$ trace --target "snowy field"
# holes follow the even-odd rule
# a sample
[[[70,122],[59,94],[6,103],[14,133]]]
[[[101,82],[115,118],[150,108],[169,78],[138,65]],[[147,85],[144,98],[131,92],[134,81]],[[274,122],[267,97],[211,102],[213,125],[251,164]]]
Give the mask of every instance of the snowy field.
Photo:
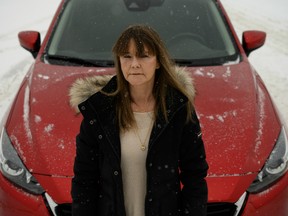
[[[287,13],[288,7],[288,1],[286,0],[222,0],[225,7],[240,38],[243,31],[248,30],[261,30],[267,32],[267,38],[265,46],[251,54],[249,58],[256,69],[264,81],[271,95],[283,116],[287,125],[288,121],[288,17]],[[38,30],[43,38],[53,15],[60,1],[61,0],[0,0],[0,62],[1,66],[0,73],[0,121],[9,107],[29,66],[33,60],[32,55],[19,46],[17,35],[19,31],[28,30]]]

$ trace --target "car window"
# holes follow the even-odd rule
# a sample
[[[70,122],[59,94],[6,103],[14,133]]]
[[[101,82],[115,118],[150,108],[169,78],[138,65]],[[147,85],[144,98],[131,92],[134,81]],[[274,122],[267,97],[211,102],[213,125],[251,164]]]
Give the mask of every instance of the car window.
[[[129,25],[142,23],[150,25],[158,32],[165,43],[171,55],[179,64],[186,65],[212,65],[223,64],[228,61],[232,61],[238,59],[238,52],[218,7],[214,0],[107,0],[71,0],[66,2],[65,8],[60,16],[46,52],[48,56],[60,56],[75,59],[87,60],[88,62],[97,61],[112,61],[112,47],[121,32]]]

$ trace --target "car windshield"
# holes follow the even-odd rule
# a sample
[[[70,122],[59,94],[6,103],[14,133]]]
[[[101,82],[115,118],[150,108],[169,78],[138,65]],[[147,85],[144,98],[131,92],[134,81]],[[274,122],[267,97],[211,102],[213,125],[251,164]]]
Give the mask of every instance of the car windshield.
[[[70,64],[96,66],[113,66],[112,47],[123,30],[132,24],[147,24],[153,27],[159,34],[165,43],[172,57],[178,64],[187,66],[196,65],[221,65],[239,59],[239,55],[226,23],[215,0],[104,0],[67,0],[64,5],[64,9],[60,15],[57,24],[44,55],[46,61],[53,64]]]

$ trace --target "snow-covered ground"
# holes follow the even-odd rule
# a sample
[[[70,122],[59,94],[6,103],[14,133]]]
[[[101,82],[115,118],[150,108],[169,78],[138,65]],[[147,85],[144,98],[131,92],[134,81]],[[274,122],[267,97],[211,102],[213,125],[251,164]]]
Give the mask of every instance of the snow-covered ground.
[[[240,38],[243,31],[248,30],[261,30],[267,32],[267,38],[265,46],[251,54],[249,58],[264,81],[271,95],[287,123],[288,123],[288,25],[288,17],[287,13],[288,5],[288,1],[286,0],[222,0],[222,2],[230,17]],[[36,30],[41,32],[43,38],[45,34],[45,31],[50,24],[51,18],[61,0],[0,0],[0,63],[1,67],[0,72],[0,121],[12,101],[27,70],[33,59],[29,53],[19,46],[17,35],[19,31],[28,30]]]

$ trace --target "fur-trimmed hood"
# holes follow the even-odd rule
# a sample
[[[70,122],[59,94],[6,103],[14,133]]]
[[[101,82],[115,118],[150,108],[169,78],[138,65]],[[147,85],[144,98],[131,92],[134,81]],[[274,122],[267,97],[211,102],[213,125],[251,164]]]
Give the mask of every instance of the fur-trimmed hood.
[[[70,104],[71,107],[75,109],[77,113],[79,112],[78,105],[82,102],[88,99],[89,97],[98,92],[108,83],[113,76],[111,75],[106,75],[98,76],[100,75],[95,75],[87,77],[83,78],[79,78],[74,82],[69,90]],[[185,87],[191,98],[195,98],[195,89],[192,77],[189,74],[184,68],[176,67],[175,70],[178,79],[181,84]]]

